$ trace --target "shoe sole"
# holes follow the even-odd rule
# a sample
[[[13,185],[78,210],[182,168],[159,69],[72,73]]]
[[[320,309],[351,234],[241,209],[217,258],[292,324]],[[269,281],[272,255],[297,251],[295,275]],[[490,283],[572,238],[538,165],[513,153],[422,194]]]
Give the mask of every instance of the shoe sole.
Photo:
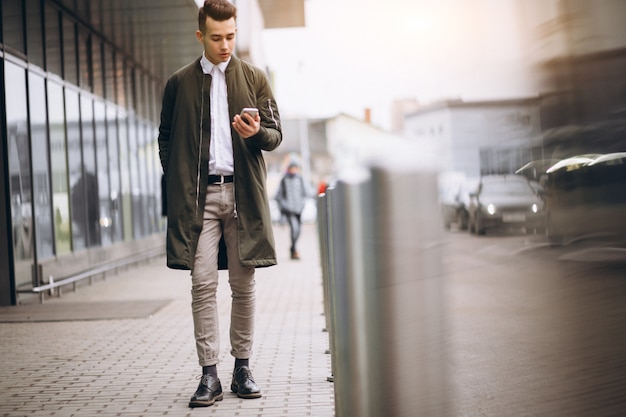
[[[203,407],[207,407],[212,405],[217,401],[222,401],[223,399],[223,393],[217,396],[211,401],[199,401],[201,400],[190,401],[189,406],[190,408]]]
[[[239,393],[237,388],[233,386],[231,386],[231,392],[236,394],[239,398],[246,399],[251,399],[263,397],[261,392],[255,393],[245,394]]]

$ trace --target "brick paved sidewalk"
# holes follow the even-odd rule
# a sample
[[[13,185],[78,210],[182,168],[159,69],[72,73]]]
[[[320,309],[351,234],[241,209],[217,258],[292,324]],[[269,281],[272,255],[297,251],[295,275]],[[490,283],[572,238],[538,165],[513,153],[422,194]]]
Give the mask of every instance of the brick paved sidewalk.
[[[167,305],[151,317],[138,319],[0,324],[0,416],[78,416],[82,417],[99,416],[312,416],[321,417],[334,415],[333,385],[325,380],[330,374],[330,356],[324,353],[328,348],[328,334],[321,331],[325,326],[319,253],[315,225],[304,225],[300,247],[302,261],[291,261],[288,257],[288,228],[275,226],[279,266],[257,270],[257,318],[254,354],[251,363],[255,378],[263,392],[263,398],[252,400],[239,399],[229,391],[233,359],[229,354],[228,333],[230,310],[230,294],[226,274],[221,275],[218,296],[222,348],[218,370],[225,393],[224,400],[208,408],[188,409],[188,400],[197,387],[200,370],[197,362],[191,317],[189,272],[168,270],[162,257],[140,267],[131,268],[103,280],[97,278],[92,286],[82,285],[76,293],[66,292],[61,299],[49,299],[46,303],[65,303],[93,301],[172,299]]]

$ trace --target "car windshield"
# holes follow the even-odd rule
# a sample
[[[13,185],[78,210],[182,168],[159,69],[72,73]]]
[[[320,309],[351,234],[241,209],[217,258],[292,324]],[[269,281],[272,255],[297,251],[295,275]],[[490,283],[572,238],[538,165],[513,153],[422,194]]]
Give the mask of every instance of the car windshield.
[[[523,182],[517,181],[504,181],[500,182],[486,182],[482,184],[481,193],[485,195],[514,195],[519,196],[532,194],[532,190],[529,185]]]

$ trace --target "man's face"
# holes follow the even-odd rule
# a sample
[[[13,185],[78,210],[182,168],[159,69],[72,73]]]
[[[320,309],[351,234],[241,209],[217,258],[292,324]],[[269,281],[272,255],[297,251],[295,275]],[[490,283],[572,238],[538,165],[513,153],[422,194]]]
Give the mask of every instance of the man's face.
[[[205,56],[211,63],[216,64],[227,61],[230,57],[235,46],[236,25],[234,17],[224,21],[217,21],[207,16],[206,23],[206,33],[203,34],[199,29],[196,33],[198,40],[203,43],[204,47]]]

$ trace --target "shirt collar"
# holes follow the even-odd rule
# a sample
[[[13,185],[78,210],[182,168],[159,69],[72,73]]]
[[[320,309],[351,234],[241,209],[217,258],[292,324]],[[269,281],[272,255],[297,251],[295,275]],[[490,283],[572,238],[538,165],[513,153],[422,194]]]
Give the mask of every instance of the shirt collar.
[[[204,74],[210,74],[214,67],[217,66],[220,71],[225,74],[225,70],[229,63],[231,58],[224,62],[222,62],[216,65],[210,62],[206,57],[204,51],[203,52],[202,57],[200,62]]]

